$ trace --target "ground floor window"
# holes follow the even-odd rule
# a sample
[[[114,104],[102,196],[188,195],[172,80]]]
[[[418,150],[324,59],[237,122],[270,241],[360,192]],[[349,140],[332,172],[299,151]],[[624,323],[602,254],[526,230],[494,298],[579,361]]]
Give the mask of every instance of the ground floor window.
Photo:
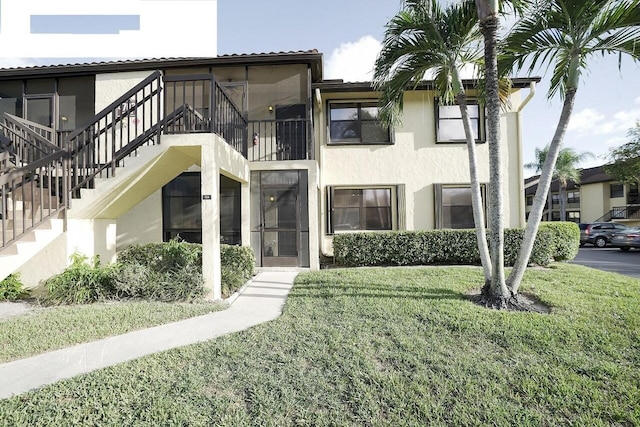
[[[464,229],[475,228],[472,204],[471,189],[469,185],[459,185],[435,184],[436,216],[436,228]],[[481,191],[483,202],[483,209],[485,212],[485,221],[486,219],[485,185],[481,185]]]
[[[201,174],[197,172],[185,172],[164,186],[162,192],[163,228],[163,240],[167,241],[179,236],[183,240],[194,243],[202,243],[201,181]],[[221,243],[241,245],[241,183],[220,175],[220,229]]]
[[[359,187],[347,187],[337,186],[328,188],[327,192],[328,198],[328,233],[344,231],[369,230],[389,230],[398,229],[398,201],[399,186]]]

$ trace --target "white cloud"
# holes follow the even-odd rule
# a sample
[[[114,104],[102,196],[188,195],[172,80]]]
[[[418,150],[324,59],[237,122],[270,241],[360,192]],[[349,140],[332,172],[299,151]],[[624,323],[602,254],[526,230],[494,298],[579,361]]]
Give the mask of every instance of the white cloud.
[[[596,110],[590,108],[586,108],[581,111],[573,114],[568,127],[568,131],[575,131],[580,135],[589,134],[604,135],[618,133],[622,132],[626,134],[627,130],[634,126],[635,122],[640,119],[640,109],[635,109],[619,111],[610,116],[608,116]]]
[[[354,42],[342,43],[338,48],[334,49],[326,63],[325,68],[325,78],[330,79],[341,79],[352,82],[357,81],[370,81],[372,78],[375,61],[381,49],[381,43],[372,36],[367,35]]]
[[[600,126],[600,122],[605,119],[605,115],[597,111],[590,108],[586,108],[579,112],[572,114],[568,127],[568,131],[576,130],[582,133],[588,132],[597,127]]]
[[[640,105],[640,95],[638,98],[637,96],[634,100],[634,103],[638,105]]]

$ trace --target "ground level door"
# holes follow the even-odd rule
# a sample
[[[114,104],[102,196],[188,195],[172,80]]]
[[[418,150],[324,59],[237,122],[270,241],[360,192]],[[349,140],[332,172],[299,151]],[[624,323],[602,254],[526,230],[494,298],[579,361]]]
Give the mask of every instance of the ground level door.
[[[309,267],[310,263],[308,188],[307,170],[264,170],[266,171],[251,171],[250,192],[250,203],[251,207],[250,218],[251,231],[250,236],[251,245],[256,258],[256,266],[261,267]]]
[[[262,188],[261,200],[262,220],[262,242],[263,266],[298,266],[299,254],[299,226],[298,185],[285,186],[277,185],[267,185]]]

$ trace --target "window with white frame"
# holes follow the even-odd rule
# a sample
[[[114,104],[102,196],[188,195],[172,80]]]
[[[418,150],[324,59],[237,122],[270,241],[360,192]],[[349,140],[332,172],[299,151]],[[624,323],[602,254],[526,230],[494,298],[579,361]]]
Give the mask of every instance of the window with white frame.
[[[466,143],[466,137],[463,124],[462,116],[459,105],[446,105],[436,102],[437,143]],[[477,102],[471,100],[467,102],[467,108],[471,123],[471,129],[475,142],[484,142],[484,111]]]
[[[473,213],[471,190],[470,185],[442,184],[435,184],[436,218],[436,228],[464,229],[475,228]],[[481,191],[483,202],[483,211],[485,211],[485,221],[486,219],[486,209],[485,184],[481,185]]]
[[[392,230],[404,228],[404,210],[398,207],[403,204],[404,194],[404,185],[394,185],[392,186],[358,187],[327,187],[328,224],[327,231],[329,233],[348,231],[359,231]]]
[[[334,101],[329,103],[329,144],[388,144],[392,143],[391,135],[388,128],[382,125],[379,120],[377,101],[373,100],[364,102],[338,102]]]

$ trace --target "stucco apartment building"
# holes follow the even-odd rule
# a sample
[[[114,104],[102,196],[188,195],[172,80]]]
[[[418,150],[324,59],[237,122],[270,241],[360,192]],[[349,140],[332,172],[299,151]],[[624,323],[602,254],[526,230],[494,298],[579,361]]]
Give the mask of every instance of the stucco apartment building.
[[[115,261],[118,251],[130,244],[165,241],[176,236],[203,244],[203,269],[212,298],[220,297],[219,242],[253,247],[258,266],[319,268],[321,259],[332,257],[332,236],[345,232],[473,227],[467,153],[458,106],[440,105],[429,81],[405,94],[403,124],[389,131],[377,122],[377,94],[368,82],[354,83],[323,79],[322,54],[312,51],[220,56],[215,58],[155,59],[6,69],[0,70],[1,156],[1,181],[3,194],[1,277],[18,270],[25,282],[32,285],[67,266],[69,254],[77,251],[89,256],[100,255],[102,262]],[[521,129],[522,113],[533,79],[514,79],[510,109],[501,115],[506,226],[523,226],[525,205],[522,168]],[[481,182],[489,182],[484,110],[472,101],[470,107],[478,149]]]
[[[571,181],[567,185],[566,221],[589,223],[590,222],[619,222],[631,226],[640,225],[640,197],[638,183],[622,183],[606,173],[603,166],[581,169],[581,176],[579,184]],[[553,180],[550,188],[551,210],[547,202],[543,216],[543,220],[552,221],[561,221],[560,204],[560,189],[558,180]],[[533,203],[533,198],[537,189],[538,175],[525,180],[526,212],[527,216]]]

